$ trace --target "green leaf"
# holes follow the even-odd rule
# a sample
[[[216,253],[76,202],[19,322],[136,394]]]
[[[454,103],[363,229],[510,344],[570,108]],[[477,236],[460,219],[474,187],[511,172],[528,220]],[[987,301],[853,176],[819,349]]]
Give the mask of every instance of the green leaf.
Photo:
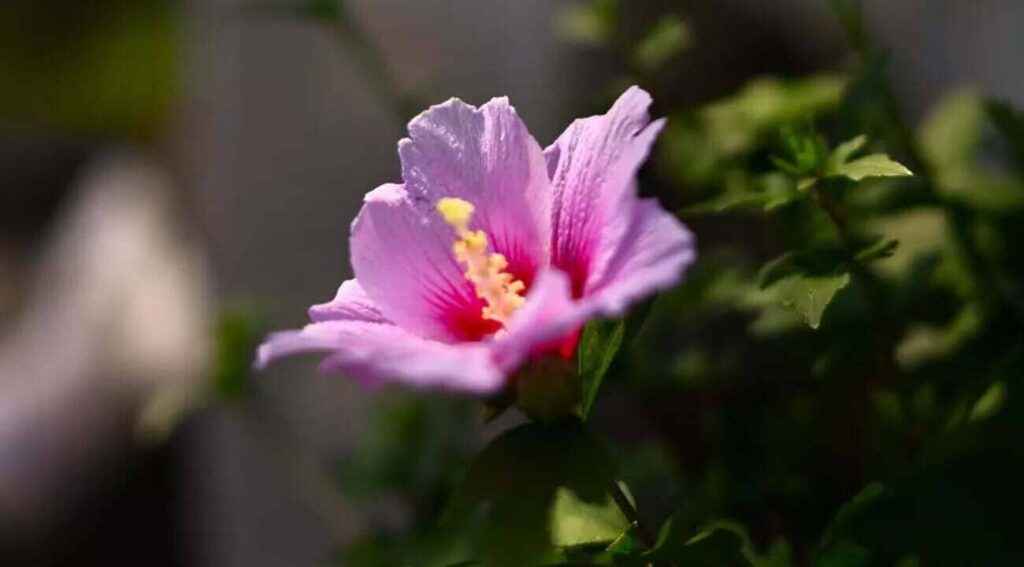
[[[627,344],[636,335],[650,311],[653,299],[634,307],[625,320],[598,320],[588,323],[581,336],[578,354],[578,360],[581,392],[580,407],[580,414],[584,421],[588,418],[604,378],[622,347]]]
[[[886,484],[872,483],[839,510],[815,554],[813,565],[893,565],[910,556],[919,557],[922,565],[1020,565],[1024,559],[1024,553],[1015,543],[1019,527],[1019,511],[1012,493],[1024,471],[1024,464],[1015,438],[1006,445],[972,449],[947,462]]]
[[[973,164],[982,133],[984,110],[979,98],[970,92],[957,92],[947,97],[929,114],[920,130],[919,143],[925,158],[941,178],[948,172],[955,172]]]
[[[890,238],[878,237],[870,244],[857,252],[855,259],[860,262],[869,262],[875,260],[888,258],[895,254],[899,244],[899,240]]]
[[[992,417],[1000,411],[1006,400],[1007,394],[1007,386],[1001,381],[995,381],[975,403],[972,407],[969,417],[971,421],[983,421]]]
[[[761,269],[759,276],[760,287],[763,289],[789,276],[798,275],[826,276],[835,274],[844,270],[845,252],[840,246],[819,246],[817,247],[785,253],[769,262]]]
[[[785,175],[773,173],[754,178],[744,173],[737,172],[726,177],[724,190],[718,195],[687,209],[685,213],[696,214],[715,214],[742,210],[772,212],[802,197],[791,179]]]
[[[597,46],[608,43],[612,38],[615,32],[619,13],[619,0],[594,0],[587,2],[567,4],[558,13],[555,19],[555,34],[564,41],[581,45]]]
[[[812,176],[821,170],[827,157],[827,144],[823,137],[813,129],[812,125],[808,123],[799,127],[787,126],[782,129],[781,133],[782,143],[785,153],[785,158],[773,157],[771,162],[782,171],[797,177]]]
[[[840,166],[847,163],[851,157],[861,150],[866,144],[868,139],[866,135],[861,135],[839,145],[830,155],[826,167],[826,174],[835,175]]]
[[[347,22],[349,18],[345,0],[261,0],[242,6],[246,11],[255,15],[276,16],[289,16],[326,24],[337,24]]]
[[[1009,145],[1012,157],[1017,168],[1021,175],[1024,176],[1024,112],[1017,111],[1006,102],[990,100],[985,103],[985,108],[989,118],[1003,136]]]
[[[248,390],[255,350],[264,333],[257,310],[249,307],[228,308],[219,315],[216,324],[214,356],[213,387],[215,394],[224,399],[238,399],[244,397]]]
[[[583,331],[580,341],[579,354],[579,367],[582,391],[580,413],[585,420],[594,403],[604,377],[611,365],[622,344],[625,333],[625,322],[621,320],[598,320],[587,324]]]
[[[745,541],[741,535],[731,530],[723,528],[714,528],[700,533],[693,537],[687,535],[673,518],[669,518],[661,528],[655,548],[644,555],[647,559],[656,563],[661,562],[689,567],[749,567],[751,564],[744,554]]]
[[[0,21],[0,75],[3,85],[0,89],[0,125],[30,124],[54,135],[93,139],[132,139],[132,143],[152,140],[162,129],[175,105],[180,87],[182,64],[182,20],[177,3],[164,0],[135,0],[130,2],[111,1],[64,4],[57,2],[4,2]]]
[[[920,144],[925,158],[934,171],[936,189],[943,198],[987,213],[998,214],[1014,213],[1024,207],[1024,187],[1004,172],[992,170],[979,164],[978,153],[981,144],[986,113],[1007,137],[1015,156],[1020,157],[1020,149],[1013,142],[1021,125],[1015,121],[1020,117],[1005,107],[986,105],[976,96],[968,92],[961,92],[948,97],[930,114],[920,132]]]
[[[846,177],[855,181],[860,181],[866,178],[881,177],[899,177],[912,176],[913,174],[910,170],[901,164],[891,159],[888,155],[879,153],[866,156],[837,166],[833,176]]]
[[[634,61],[638,67],[649,72],[657,69],[687,49],[692,43],[692,35],[690,29],[685,20],[675,14],[669,14],[661,18],[639,43],[636,47],[634,53]]]
[[[807,325],[814,329],[819,327],[824,312],[837,293],[848,285],[850,281],[850,276],[847,272],[825,275],[813,275],[797,274],[786,277],[772,284],[766,291],[771,293],[782,305],[795,311],[801,315]]]
[[[536,564],[555,550],[615,542],[630,528],[630,523],[615,504],[609,488],[616,482],[614,464],[604,448],[577,419],[566,419],[552,424],[527,424],[503,433],[484,449],[472,466],[465,480],[453,498],[448,520],[455,525],[466,525],[461,519],[471,518],[478,531],[478,559],[486,565],[519,567]]]

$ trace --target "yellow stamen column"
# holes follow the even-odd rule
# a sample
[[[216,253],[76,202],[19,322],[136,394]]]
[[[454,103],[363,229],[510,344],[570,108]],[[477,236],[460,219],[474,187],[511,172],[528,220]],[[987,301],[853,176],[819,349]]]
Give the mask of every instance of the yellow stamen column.
[[[525,290],[525,285],[506,270],[508,266],[507,259],[500,253],[488,253],[488,242],[486,232],[479,230],[470,230],[469,224],[475,209],[471,203],[459,198],[446,197],[439,200],[436,207],[444,219],[456,231],[456,239],[453,248],[456,259],[466,267],[465,277],[473,284],[477,295],[487,303],[483,310],[482,317],[507,325],[513,313],[521,307],[525,300],[522,295]]]

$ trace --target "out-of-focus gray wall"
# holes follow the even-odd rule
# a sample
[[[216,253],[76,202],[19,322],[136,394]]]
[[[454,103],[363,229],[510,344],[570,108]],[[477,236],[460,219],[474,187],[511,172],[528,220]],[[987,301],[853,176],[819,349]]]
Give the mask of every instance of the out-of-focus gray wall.
[[[350,276],[346,235],[364,194],[381,183],[398,180],[397,144],[405,124],[374,96],[353,61],[331,34],[310,24],[243,13],[241,0],[194,0],[189,4],[186,114],[179,141],[182,162],[198,195],[201,222],[211,247],[210,258],[222,298],[249,297],[268,306],[275,326],[302,326],[308,305],[332,298],[338,284]],[[556,136],[564,103],[571,95],[572,67],[550,31],[555,3],[544,0],[417,0],[364,0],[350,2],[354,14],[383,53],[402,86],[435,103],[456,95],[474,104],[507,94],[543,144]],[[278,461],[259,432],[228,411],[204,417],[190,429],[190,456],[184,481],[186,541],[195,543],[193,557],[198,564],[247,567],[315,564],[328,556],[333,535],[293,490],[296,468]],[[324,461],[335,460],[357,441],[367,401],[375,395],[336,377],[316,377],[309,362],[284,361],[257,379],[281,418]],[[356,533],[359,517],[343,517],[343,532]]]

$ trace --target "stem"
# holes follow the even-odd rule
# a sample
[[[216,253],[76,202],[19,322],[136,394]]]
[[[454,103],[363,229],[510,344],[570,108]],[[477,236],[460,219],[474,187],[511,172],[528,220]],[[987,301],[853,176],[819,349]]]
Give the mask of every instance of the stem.
[[[617,482],[611,482],[609,488],[611,495],[617,506],[631,524],[636,526],[641,540],[645,548],[650,549],[654,548],[657,540],[653,532],[649,531],[641,520],[638,512]]]

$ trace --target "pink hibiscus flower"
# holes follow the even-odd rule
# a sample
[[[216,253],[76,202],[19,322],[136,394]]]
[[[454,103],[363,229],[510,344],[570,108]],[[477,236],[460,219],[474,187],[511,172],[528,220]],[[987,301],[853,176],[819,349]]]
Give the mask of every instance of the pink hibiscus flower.
[[[543,151],[505,98],[497,98],[477,108],[456,99],[432,107],[409,122],[409,137],[398,143],[404,184],[384,184],[366,195],[364,205],[351,227],[351,259],[355,278],[342,283],[334,300],[310,308],[311,323],[303,329],[273,333],[258,350],[257,366],[290,354],[318,351],[328,354],[322,366],[368,383],[387,381],[486,395],[503,389],[517,370],[533,358],[555,354],[572,357],[581,327],[590,317],[622,315],[632,302],[677,283],[696,256],[692,234],[654,200],[637,197],[636,177],[665,121],[649,121],[650,95],[635,86],[622,95],[607,114],[577,120],[548,148]]]

